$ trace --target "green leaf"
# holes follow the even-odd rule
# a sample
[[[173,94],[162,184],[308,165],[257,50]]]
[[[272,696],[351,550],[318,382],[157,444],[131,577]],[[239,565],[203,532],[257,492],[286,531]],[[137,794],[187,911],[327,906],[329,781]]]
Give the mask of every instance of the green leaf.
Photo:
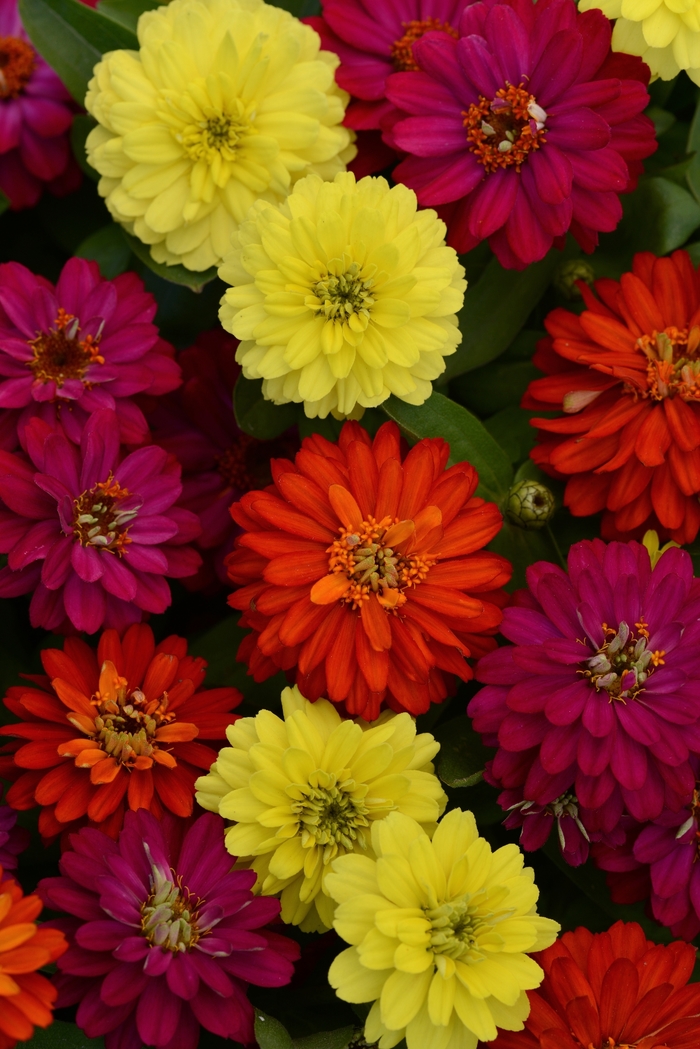
[[[320,0],[278,0],[274,5],[286,10],[296,17],[301,18],[307,17],[313,15],[319,15],[321,12]]]
[[[697,152],[700,148],[700,101],[699,99],[690,127],[687,143],[686,152],[691,153]]]
[[[433,392],[432,396],[421,406],[410,405],[393,396],[381,405],[386,414],[395,421],[408,436],[416,440],[428,437],[443,437],[450,445],[450,463],[467,461],[475,467],[479,475],[478,493],[483,497],[500,503],[506,494],[512,482],[513,471],[507,456],[478,419],[460,405],[441,394]]]
[[[10,204],[9,198],[0,190],[0,215],[9,208]]]
[[[76,256],[96,261],[103,277],[109,280],[126,271],[129,267],[131,256],[130,248],[124,238],[121,228],[115,222],[95,232],[82,241],[75,251]]]
[[[658,106],[651,106],[646,111],[646,115],[652,120],[655,130],[657,136],[661,135],[671,127],[676,122],[676,118],[673,113]]]
[[[530,420],[538,413],[525,411],[516,406],[508,406],[484,421],[484,426],[503,450],[513,464],[518,464],[528,458],[529,454],[535,443],[536,431],[530,425]]]
[[[459,315],[459,326],[464,339],[455,353],[447,358],[445,375],[448,379],[486,364],[503,353],[513,340],[548,287],[556,267],[562,258],[562,253],[552,250],[545,258],[522,271],[505,270],[495,258],[491,260],[481,277],[467,289],[464,305]]]
[[[169,265],[156,262],[151,255],[149,247],[137,238],[123,231],[125,237],[130,249],[139,260],[158,276],[170,282],[188,287],[195,292],[199,292],[208,283],[217,277],[217,267],[212,267],[204,271],[192,271],[179,264]]]
[[[294,1049],[346,1049],[349,1043],[357,1034],[357,1029],[350,1026],[327,1032],[321,1032],[308,1036],[293,1040]]]
[[[435,760],[438,774],[441,780],[449,786],[454,788],[471,787],[483,780],[483,773],[486,763],[493,755],[494,751],[482,744],[480,735],[473,729],[469,717],[463,716],[442,724],[433,732],[440,745],[440,750]]]
[[[22,21],[33,43],[48,63],[60,77],[76,101],[82,105],[95,66],[105,52],[123,48],[133,49],[139,46],[133,33],[77,0],[20,0],[19,10]]]
[[[140,15],[145,11],[154,9],[161,5],[162,0],[100,0],[97,5],[97,10],[103,15],[111,20],[120,24],[135,33]]]
[[[549,527],[541,530],[526,530],[505,519],[501,530],[489,545],[488,549],[500,554],[508,559],[513,566],[513,577],[507,589],[512,590],[524,587],[526,569],[535,562],[542,560],[560,564],[561,559]]]
[[[530,382],[543,374],[529,361],[500,361],[455,379],[450,384],[450,393],[458,399],[461,404],[482,417],[491,415],[510,405],[518,405]]]
[[[255,1022],[255,1036],[258,1043],[259,1049],[294,1049],[294,1044],[285,1027],[278,1021],[272,1017],[256,1009]]]
[[[247,380],[241,374],[236,383],[233,393],[234,414],[239,427],[246,433],[261,440],[273,439],[295,424],[298,416],[297,406],[293,404],[277,405],[262,396],[262,380]]]
[[[71,132],[71,146],[74,155],[83,172],[94,182],[98,182],[100,178],[99,173],[89,163],[87,159],[86,140],[89,134],[98,123],[89,114],[79,114],[74,117]]]
[[[21,1042],[22,1046],[28,1049],[103,1049],[104,1043],[102,1038],[91,1039],[86,1036],[77,1025],[55,1020],[47,1029],[36,1029],[32,1038],[27,1042]]]
[[[624,201],[624,216],[618,231],[619,238],[629,253],[640,251],[650,251],[657,255],[664,255],[681,246],[700,224],[700,207],[690,193],[675,183],[663,177],[654,177],[641,182],[639,188]]]

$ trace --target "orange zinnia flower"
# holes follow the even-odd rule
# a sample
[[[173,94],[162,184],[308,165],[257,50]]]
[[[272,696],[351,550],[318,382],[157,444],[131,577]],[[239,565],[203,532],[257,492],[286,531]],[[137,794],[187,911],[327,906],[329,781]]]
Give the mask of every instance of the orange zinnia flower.
[[[473,496],[479,479],[472,465],[461,462],[445,470],[450,448],[441,438],[420,440],[402,461],[400,433],[395,423],[385,423],[372,441],[359,423],[346,422],[336,445],[317,435],[305,439],[294,461],[272,460],[274,487],[247,493],[230,511],[244,531],[228,561],[230,579],[242,586],[228,598],[231,605],[244,612],[240,623],[253,629],[238,651],[258,682],[281,669],[296,668],[296,682],[303,695],[312,701],[322,696],[344,703],[349,714],[371,720],[377,717],[383,702],[396,711],[422,712],[451,693],[455,675],[468,681],[473,673],[464,658],[491,651],[506,597],[500,587],[510,578],[511,568],[505,558],[481,550],[501,529],[501,515],[496,505]]]
[[[3,870],[0,865],[0,1049],[13,1049],[17,1042],[33,1038],[34,1026],[47,1027],[52,1021],[52,1008],[57,992],[48,979],[38,974],[36,970],[61,956],[68,946],[63,933],[57,930],[37,926],[34,921],[43,909],[38,895],[23,897],[21,888],[13,879],[3,880]]]
[[[534,461],[558,478],[573,475],[566,485],[565,503],[577,517],[605,510],[602,535],[610,539],[653,527],[681,543],[692,542],[700,529],[700,279],[686,251],[676,251],[666,259],[644,252],[634,256],[633,272],[623,274],[619,282],[604,278],[594,282],[596,295],[579,281],[587,309],[579,317],[562,308],[552,311],[544,324],[551,337],[540,344],[533,362],[549,375],[531,383],[522,405],[533,410],[564,408],[564,417],[531,420],[540,429],[540,443],[531,454]]]
[[[15,780],[5,799],[16,810],[42,805],[38,828],[46,839],[88,820],[115,838],[122,824],[125,809],[147,808],[159,817],[165,809],[185,818],[193,812],[194,780],[215,761],[216,751],[194,739],[223,740],[226,727],[238,718],[229,713],[243,698],[235,687],[198,691],[205,675],[206,661],[187,655],[187,641],[174,635],[155,646],[152,630],[144,624],[130,626],[121,641],[115,629],[103,632],[96,652],[80,639],[67,638],[63,650],[47,649],[40,654],[47,677],[31,677],[34,687],[11,687],[3,702],[14,714],[27,720],[1,728],[0,733],[31,741],[10,744],[11,756],[0,761],[0,773]]]

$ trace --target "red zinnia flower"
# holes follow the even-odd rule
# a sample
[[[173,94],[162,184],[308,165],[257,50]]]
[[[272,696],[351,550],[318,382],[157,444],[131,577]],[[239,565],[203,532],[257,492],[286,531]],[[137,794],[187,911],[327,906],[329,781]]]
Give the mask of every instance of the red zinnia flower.
[[[244,612],[241,623],[254,629],[238,651],[257,681],[297,666],[296,683],[308,699],[326,696],[335,702],[345,702],[348,713],[373,720],[384,702],[394,710],[418,714],[450,693],[454,675],[468,681],[473,674],[464,657],[481,655],[496,646],[492,637],[500,622],[505,596],[500,587],[511,577],[510,563],[496,554],[480,552],[501,528],[501,516],[496,505],[474,497],[479,477],[470,463],[459,463],[445,470],[450,448],[441,438],[420,440],[402,461],[399,428],[392,422],[382,425],[373,442],[358,423],[347,422],[336,445],[317,435],[305,439],[295,461],[273,460],[274,487],[247,493],[230,511],[244,531],[228,560],[230,579],[243,586],[228,599],[232,606]]]
[[[532,453],[533,460],[558,478],[574,475],[566,484],[565,503],[576,517],[604,511],[602,534],[611,539],[653,527],[681,543],[693,542],[700,527],[700,276],[686,251],[676,251],[668,258],[657,258],[647,251],[634,256],[633,272],[623,274],[619,282],[604,278],[593,282],[597,295],[580,283],[587,309],[579,317],[562,308],[552,311],[544,323],[551,337],[541,343],[533,361],[548,375],[531,383],[522,406],[533,410],[564,408],[564,418],[531,420],[540,430],[540,445]]]
[[[606,932],[594,934],[583,928],[565,934],[553,945],[534,957],[545,971],[544,981],[537,990],[528,992],[531,1010],[522,1032],[500,1032],[498,1038],[489,1044],[490,1049],[683,1049],[696,1049],[700,1041],[700,984],[687,985],[695,964],[696,949],[678,941],[663,946],[647,940],[639,924],[618,921]]]
[[[12,757],[3,759],[0,774],[16,780],[6,796],[7,803],[18,810],[40,805],[39,829],[46,839],[89,820],[114,838],[123,822],[125,809],[147,808],[158,817],[166,809],[183,818],[192,814],[195,778],[216,759],[216,751],[194,739],[224,740],[226,727],[238,718],[229,712],[243,700],[235,687],[198,691],[205,675],[206,661],[187,655],[187,641],[174,635],[155,645],[152,630],[147,625],[134,625],[127,630],[121,642],[115,629],[103,632],[96,652],[80,639],[67,638],[63,650],[45,649],[41,654],[46,676],[30,677],[34,685],[9,688],[4,705],[24,721],[0,728],[1,735],[20,737],[28,742],[11,744]]]

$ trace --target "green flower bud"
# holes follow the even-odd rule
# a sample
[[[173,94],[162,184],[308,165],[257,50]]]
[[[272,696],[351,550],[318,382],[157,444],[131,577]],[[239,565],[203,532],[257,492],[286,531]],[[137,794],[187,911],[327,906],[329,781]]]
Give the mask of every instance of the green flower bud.
[[[594,279],[595,273],[591,264],[582,259],[575,259],[564,262],[560,267],[554,279],[554,286],[565,298],[572,300],[581,298],[581,293],[575,282],[580,279],[590,286]]]
[[[505,506],[505,515],[510,522],[524,529],[531,530],[543,528],[550,521],[555,509],[555,501],[552,492],[544,485],[538,482],[525,479],[520,481],[511,488],[508,494]]]

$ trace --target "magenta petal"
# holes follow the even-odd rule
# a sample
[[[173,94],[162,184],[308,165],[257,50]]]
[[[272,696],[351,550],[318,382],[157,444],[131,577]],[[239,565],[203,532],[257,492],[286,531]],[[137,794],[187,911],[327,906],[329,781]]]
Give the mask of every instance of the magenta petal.
[[[121,963],[106,976],[101,986],[101,998],[110,1006],[116,1006],[131,1002],[138,998],[142,995],[147,985],[157,981],[150,981],[148,977],[143,970],[143,965],[138,962]]]
[[[199,975],[191,960],[190,953],[179,953],[167,971],[167,983],[171,992],[179,998],[189,1000],[196,994],[199,986]]]
[[[78,542],[73,542],[71,553],[71,565],[85,583],[94,583],[103,576],[102,557],[109,557],[109,554],[100,555],[93,546],[83,546]]]
[[[182,1005],[182,1000],[170,991],[164,977],[148,980],[137,1005],[136,1018],[139,1033],[145,1043],[152,1045],[161,1045],[169,1041],[174,1035],[177,1029]]]
[[[76,574],[71,574],[66,582],[63,594],[66,613],[75,627],[88,633],[95,633],[102,625],[105,614],[105,594],[99,582],[95,583],[85,582]]]

